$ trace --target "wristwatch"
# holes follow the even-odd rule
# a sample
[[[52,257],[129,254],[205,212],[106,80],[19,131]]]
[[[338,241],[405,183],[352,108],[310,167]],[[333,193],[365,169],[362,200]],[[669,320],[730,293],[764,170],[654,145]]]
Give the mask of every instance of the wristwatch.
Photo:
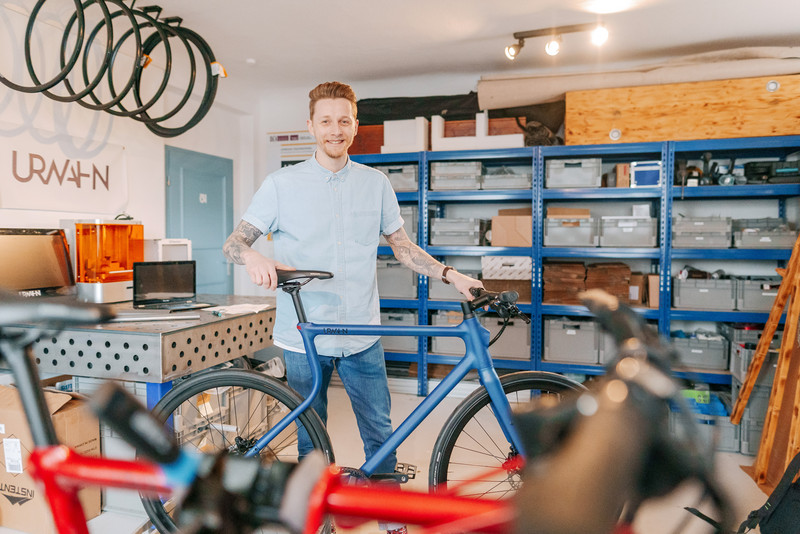
[[[448,271],[452,270],[457,272],[453,267],[449,266],[444,266],[444,268],[441,275],[441,279],[444,284],[450,285],[452,283],[451,282],[447,280],[446,276],[448,272]]]

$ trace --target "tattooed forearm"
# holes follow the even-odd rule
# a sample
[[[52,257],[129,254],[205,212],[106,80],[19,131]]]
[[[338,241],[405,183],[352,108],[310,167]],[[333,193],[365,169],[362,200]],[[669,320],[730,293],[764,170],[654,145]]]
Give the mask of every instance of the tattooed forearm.
[[[404,265],[421,274],[432,277],[438,277],[443,269],[443,265],[428,254],[410,240],[402,227],[396,232],[390,235],[386,236],[386,238],[393,251],[396,258]]]
[[[237,227],[227,239],[223,246],[223,252],[226,258],[237,264],[245,264],[242,255],[246,250],[250,250],[251,246],[262,234],[256,227],[242,220]]]

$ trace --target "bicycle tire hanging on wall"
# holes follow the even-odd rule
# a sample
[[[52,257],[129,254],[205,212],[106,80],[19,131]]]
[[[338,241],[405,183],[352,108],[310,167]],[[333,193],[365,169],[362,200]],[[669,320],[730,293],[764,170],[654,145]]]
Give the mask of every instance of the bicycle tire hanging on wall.
[[[218,63],[210,46],[199,34],[183,26],[181,17],[161,17],[161,8],[157,6],[134,8],[134,0],[127,5],[121,0],[72,0],[75,9],[66,14],[58,52],[54,54],[59,60],[47,69],[47,55],[39,27],[52,22],[42,20],[42,9],[47,0],[38,0],[27,16],[23,46],[25,66],[29,82],[18,81],[0,71],[0,82],[11,89],[29,94],[40,93],[58,102],[75,102],[88,109],[107,112],[115,116],[128,117],[143,123],[154,134],[166,138],[178,136],[198,124],[210,110],[216,95],[218,79],[226,76],[224,68]],[[170,98],[168,89],[177,87],[179,97]],[[174,68],[174,59],[180,59],[181,70]]]

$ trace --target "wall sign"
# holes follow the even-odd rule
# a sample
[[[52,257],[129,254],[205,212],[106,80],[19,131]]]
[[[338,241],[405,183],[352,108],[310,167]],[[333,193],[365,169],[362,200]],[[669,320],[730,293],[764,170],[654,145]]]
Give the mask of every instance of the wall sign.
[[[49,134],[43,137],[52,141],[44,145],[27,132],[0,137],[0,208],[99,213],[119,213],[124,210],[128,199],[128,190],[124,147],[106,143],[89,151],[79,148],[86,141],[65,135]]]

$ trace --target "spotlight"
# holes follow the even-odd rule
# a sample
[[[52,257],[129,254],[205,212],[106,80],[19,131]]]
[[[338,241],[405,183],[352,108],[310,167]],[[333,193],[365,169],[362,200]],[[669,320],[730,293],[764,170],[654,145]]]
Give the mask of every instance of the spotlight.
[[[579,32],[591,32],[592,43],[599,47],[608,40],[609,32],[602,24],[592,23],[586,23],[533,30],[513,33],[513,37],[518,40],[518,42],[505,48],[506,57],[510,60],[514,60],[520,52],[526,39],[540,37],[549,37],[550,41],[546,44],[545,49],[546,53],[552,56],[556,55],[560,52],[561,36],[565,34]]]
[[[524,40],[520,39],[518,43],[510,45],[505,48],[505,54],[508,59],[513,61],[517,56],[524,45]]]
[[[598,25],[591,33],[591,42],[596,46],[601,46],[607,41],[609,34],[608,30],[602,25]]]
[[[560,47],[561,37],[559,36],[553,38],[545,44],[545,51],[548,55],[553,56],[557,55],[560,51]]]

